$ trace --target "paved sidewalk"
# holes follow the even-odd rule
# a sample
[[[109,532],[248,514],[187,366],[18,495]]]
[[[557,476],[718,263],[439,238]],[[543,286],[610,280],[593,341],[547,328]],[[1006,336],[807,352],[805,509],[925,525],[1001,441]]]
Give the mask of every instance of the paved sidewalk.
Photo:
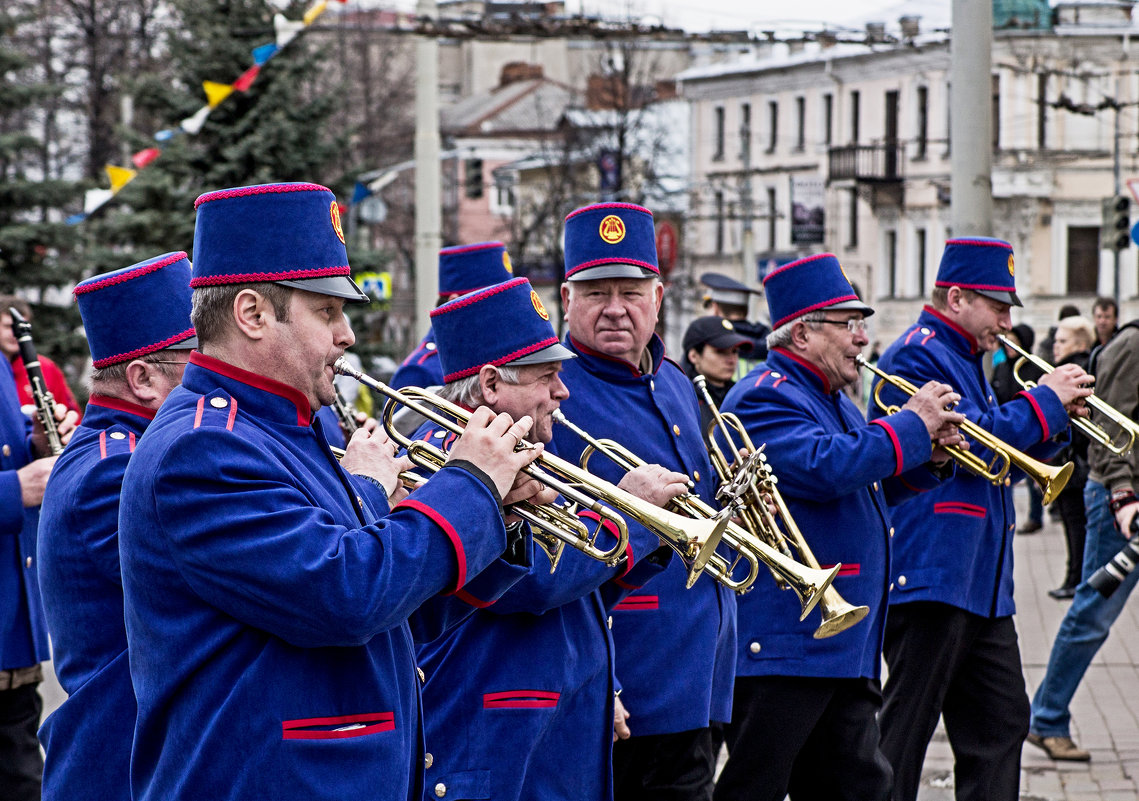
[[[1086,675],[1072,703],[1072,739],[1092,752],[1091,763],[1054,762],[1037,747],[1025,744],[1022,762],[1021,798],[1033,801],[1139,801],[1139,608],[1133,595]],[[1029,696],[1043,678],[1053,639],[1070,602],[1051,599],[1046,591],[1059,585],[1064,573],[1066,554],[1062,525],[1051,521],[1046,511],[1044,530],[1031,535],[1017,535],[1015,542],[1015,592],[1018,611],[1016,618]],[[920,801],[953,801],[952,755],[943,730],[940,726],[926,756]],[[1018,519],[1024,519],[1026,492],[1020,487],[1016,493]]]

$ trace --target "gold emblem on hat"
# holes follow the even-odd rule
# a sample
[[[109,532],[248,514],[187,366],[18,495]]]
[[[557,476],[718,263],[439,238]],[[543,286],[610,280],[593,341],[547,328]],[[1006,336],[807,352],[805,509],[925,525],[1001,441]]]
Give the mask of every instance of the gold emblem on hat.
[[[513,274],[512,263],[508,252],[504,250],[502,256],[503,265],[505,269],[508,273]]]
[[[330,213],[332,225],[335,233],[343,245],[345,240],[342,228],[339,206],[337,202],[333,200],[330,206]]]
[[[626,232],[625,224],[621,218],[615,215],[607,215],[601,222],[599,228],[600,237],[607,243],[613,245],[619,243],[624,239]]]
[[[530,296],[533,307],[541,318],[547,321],[549,320],[549,316],[540,298],[535,290],[532,290]]]
[[[1008,269],[1011,277],[1014,275],[1014,259],[1012,254],[1010,254],[1008,260]]]
[[[726,319],[722,319],[722,324],[725,329],[730,330],[734,330],[734,327],[730,321]]]

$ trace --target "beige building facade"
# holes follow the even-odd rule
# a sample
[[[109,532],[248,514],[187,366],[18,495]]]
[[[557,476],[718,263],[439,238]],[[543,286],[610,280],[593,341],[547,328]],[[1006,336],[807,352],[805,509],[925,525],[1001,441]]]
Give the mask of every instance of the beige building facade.
[[[681,75],[681,94],[691,102],[692,204],[686,234],[688,257],[685,267],[694,277],[709,269],[730,274],[756,287],[770,265],[823,250],[837,253],[848,275],[876,309],[873,337],[886,345],[914,319],[932,287],[945,238],[979,233],[950,230],[950,33],[924,32],[912,16],[882,32],[870,29],[863,41],[842,43],[823,33],[800,43],[760,43],[753,54],[730,65],[690,69]],[[1131,195],[1127,181],[1139,178],[1139,57],[1128,3],[1057,5],[1054,25],[1040,30],[995,30],[989,98],[993,112],[993,235],[1011,241],[1016,252],[1017,285],[1026,306],[1013,317],[1046,331],[1064,302],[1074,302],[1089,316],[1095,295],[1114,295],[1117,280],[1114,253],[1100,248],[1101,202],[1114,194],[1117,174],[1122,193]],[[1120,253],[1118,277],[1124,320],[1139,313],[1135,245]],[[761,301],[752,315],[767,317]]]

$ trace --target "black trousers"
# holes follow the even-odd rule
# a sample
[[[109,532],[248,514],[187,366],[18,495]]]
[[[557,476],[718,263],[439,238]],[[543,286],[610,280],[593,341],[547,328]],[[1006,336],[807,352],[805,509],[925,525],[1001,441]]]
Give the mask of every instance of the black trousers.
[[[1016,632],[1012,617],[987,619],[941,603],[917,602],[889,608],[883,651],[889,669],[881,715],[882,750],[895,771],[895,801],[914,801],[917,796],[926,749],[941,715],[955,759],[955,792],[957,801],[1015,801],[1018,797],[1021,748],[1028,731],[1029,711]]]
[[[659,735],[635,736],[625,740],[619,740],[613,745],[614,801],[711,801],[716,756],[711,728],[703,728],[684,732]]]
[[[14,689],[0,691],[0,799],[7,801],[40,801],[43,765],[37,733],[42,710],[42,700],[37,689],[38,684],[27,684]]]
[[[889,764],[879,749],[879,733],[876,718],[882,698],[878,682],[870,679],[840,679],[768,676],[764,677],[736,677],[732,722],[724,728],[729,756],[715,787],[714,801],[782,801],[789,792],[793,801],[888,801],[892,777]]]
[[[1082,483],[1073,487],[1070,482],[1057,497],[1055,504],[1060,513],[1065,535],[1067,550],[1067,561],[1065,578],[1061,586],[1073,588],[1079,584],[1082,576],[1083,555],[1086,539],[1086,515]]]

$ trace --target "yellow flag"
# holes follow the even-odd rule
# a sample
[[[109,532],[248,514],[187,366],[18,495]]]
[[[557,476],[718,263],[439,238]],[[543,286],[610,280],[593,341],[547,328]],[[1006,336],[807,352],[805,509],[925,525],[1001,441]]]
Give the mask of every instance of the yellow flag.
[[[118,192],[137,175],[137,170],[111,165],[106,165],[105,170],[109,178],[111,186],[111,193],[115,194]]]
[[[207,97],[208,104],[211,109],[216,107],[230,95],[234,90],[233,84],[225,84],[209,81],[203,81],[203,88]]]
[[[318,0],[315,4],[306,11],[303,16],[303,22],[305,26],[311,25],[313,21],[323,13],[327,6],[327,0]]]

